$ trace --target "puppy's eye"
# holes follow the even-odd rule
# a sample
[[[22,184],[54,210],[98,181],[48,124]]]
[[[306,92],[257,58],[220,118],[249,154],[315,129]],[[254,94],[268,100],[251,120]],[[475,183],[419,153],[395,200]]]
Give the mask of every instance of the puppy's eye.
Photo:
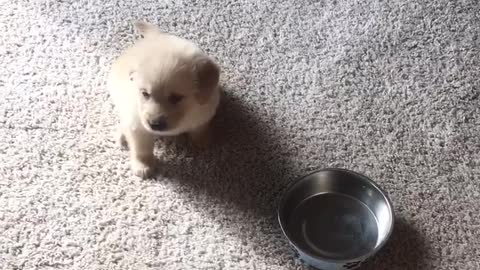
[[[184,97],[180,95],[176,94],[172,94],[168,97],[168,101],[172,104],[176,104],[183,100]]]
[[[147,89],[141,89],[141,93],[144,98],[146,99],[150,98],[150,94],[145,90]]]

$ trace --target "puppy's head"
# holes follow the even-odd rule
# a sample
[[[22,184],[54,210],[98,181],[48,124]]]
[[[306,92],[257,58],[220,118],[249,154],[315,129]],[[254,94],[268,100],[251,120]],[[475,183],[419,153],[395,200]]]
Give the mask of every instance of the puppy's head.
[[[154,39],[145,42],[159,42],[155,46],[142,48],[142,55],[138,55],[140,59],[137,66],[130,71],[129,77],[137,93],[138,108],[141,122],[147,130],[160,135],[175,135],[186,131],[183,122],[195,118],[199,106],[208,106],[208,101],[217,88],[219,79],[219,68],[211,59],[199,50],[190,50],[187,43],[179,39],[176,44],[173,36],[169,36],[168,39]],[[148,28],[148,34],[152,34],[152,29]],[[164,35],[159,32],[154,32],[155,35]]]

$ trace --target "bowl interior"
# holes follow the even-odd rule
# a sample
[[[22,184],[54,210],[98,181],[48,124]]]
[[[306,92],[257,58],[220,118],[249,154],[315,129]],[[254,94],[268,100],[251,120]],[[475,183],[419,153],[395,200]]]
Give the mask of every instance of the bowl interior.
[[[313,256],[335,261],[342,261],[368,257],[384,244],[391,232],[393,225],[393,212],[390,202],[377,185],[367,178],[354,172],[337,169],[321,170],[303,178],[296,183],[286,192],[279,209],[279,220],[285,234],[296,247]]]

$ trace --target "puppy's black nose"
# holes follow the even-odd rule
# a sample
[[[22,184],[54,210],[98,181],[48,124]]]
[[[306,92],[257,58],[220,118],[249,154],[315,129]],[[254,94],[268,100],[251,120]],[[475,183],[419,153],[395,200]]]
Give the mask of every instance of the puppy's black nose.
[[[158,118],[150,120],[148,122],[152,130],[158,131],[162,131],[167,129],[168,125],[165,117],[158,117]]]

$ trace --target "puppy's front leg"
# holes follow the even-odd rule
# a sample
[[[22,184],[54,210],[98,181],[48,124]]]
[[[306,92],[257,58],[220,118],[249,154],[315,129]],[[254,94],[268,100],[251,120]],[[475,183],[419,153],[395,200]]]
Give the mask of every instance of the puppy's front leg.
[[[124,133],[130,149],[130,153],[131,165],[133,172],[138,176],[143,178],[147,178],[152,176],[154,172],[155,158],[153,153],[154,143],[154,136],[145,131],[137,129],[138,130],[130,130]]]
[[[210,132],[209,124],[207,123],[189,132],[188,134],[190,138],[194,145],[201,148],[205,147],[209,144],[211,135]]]

